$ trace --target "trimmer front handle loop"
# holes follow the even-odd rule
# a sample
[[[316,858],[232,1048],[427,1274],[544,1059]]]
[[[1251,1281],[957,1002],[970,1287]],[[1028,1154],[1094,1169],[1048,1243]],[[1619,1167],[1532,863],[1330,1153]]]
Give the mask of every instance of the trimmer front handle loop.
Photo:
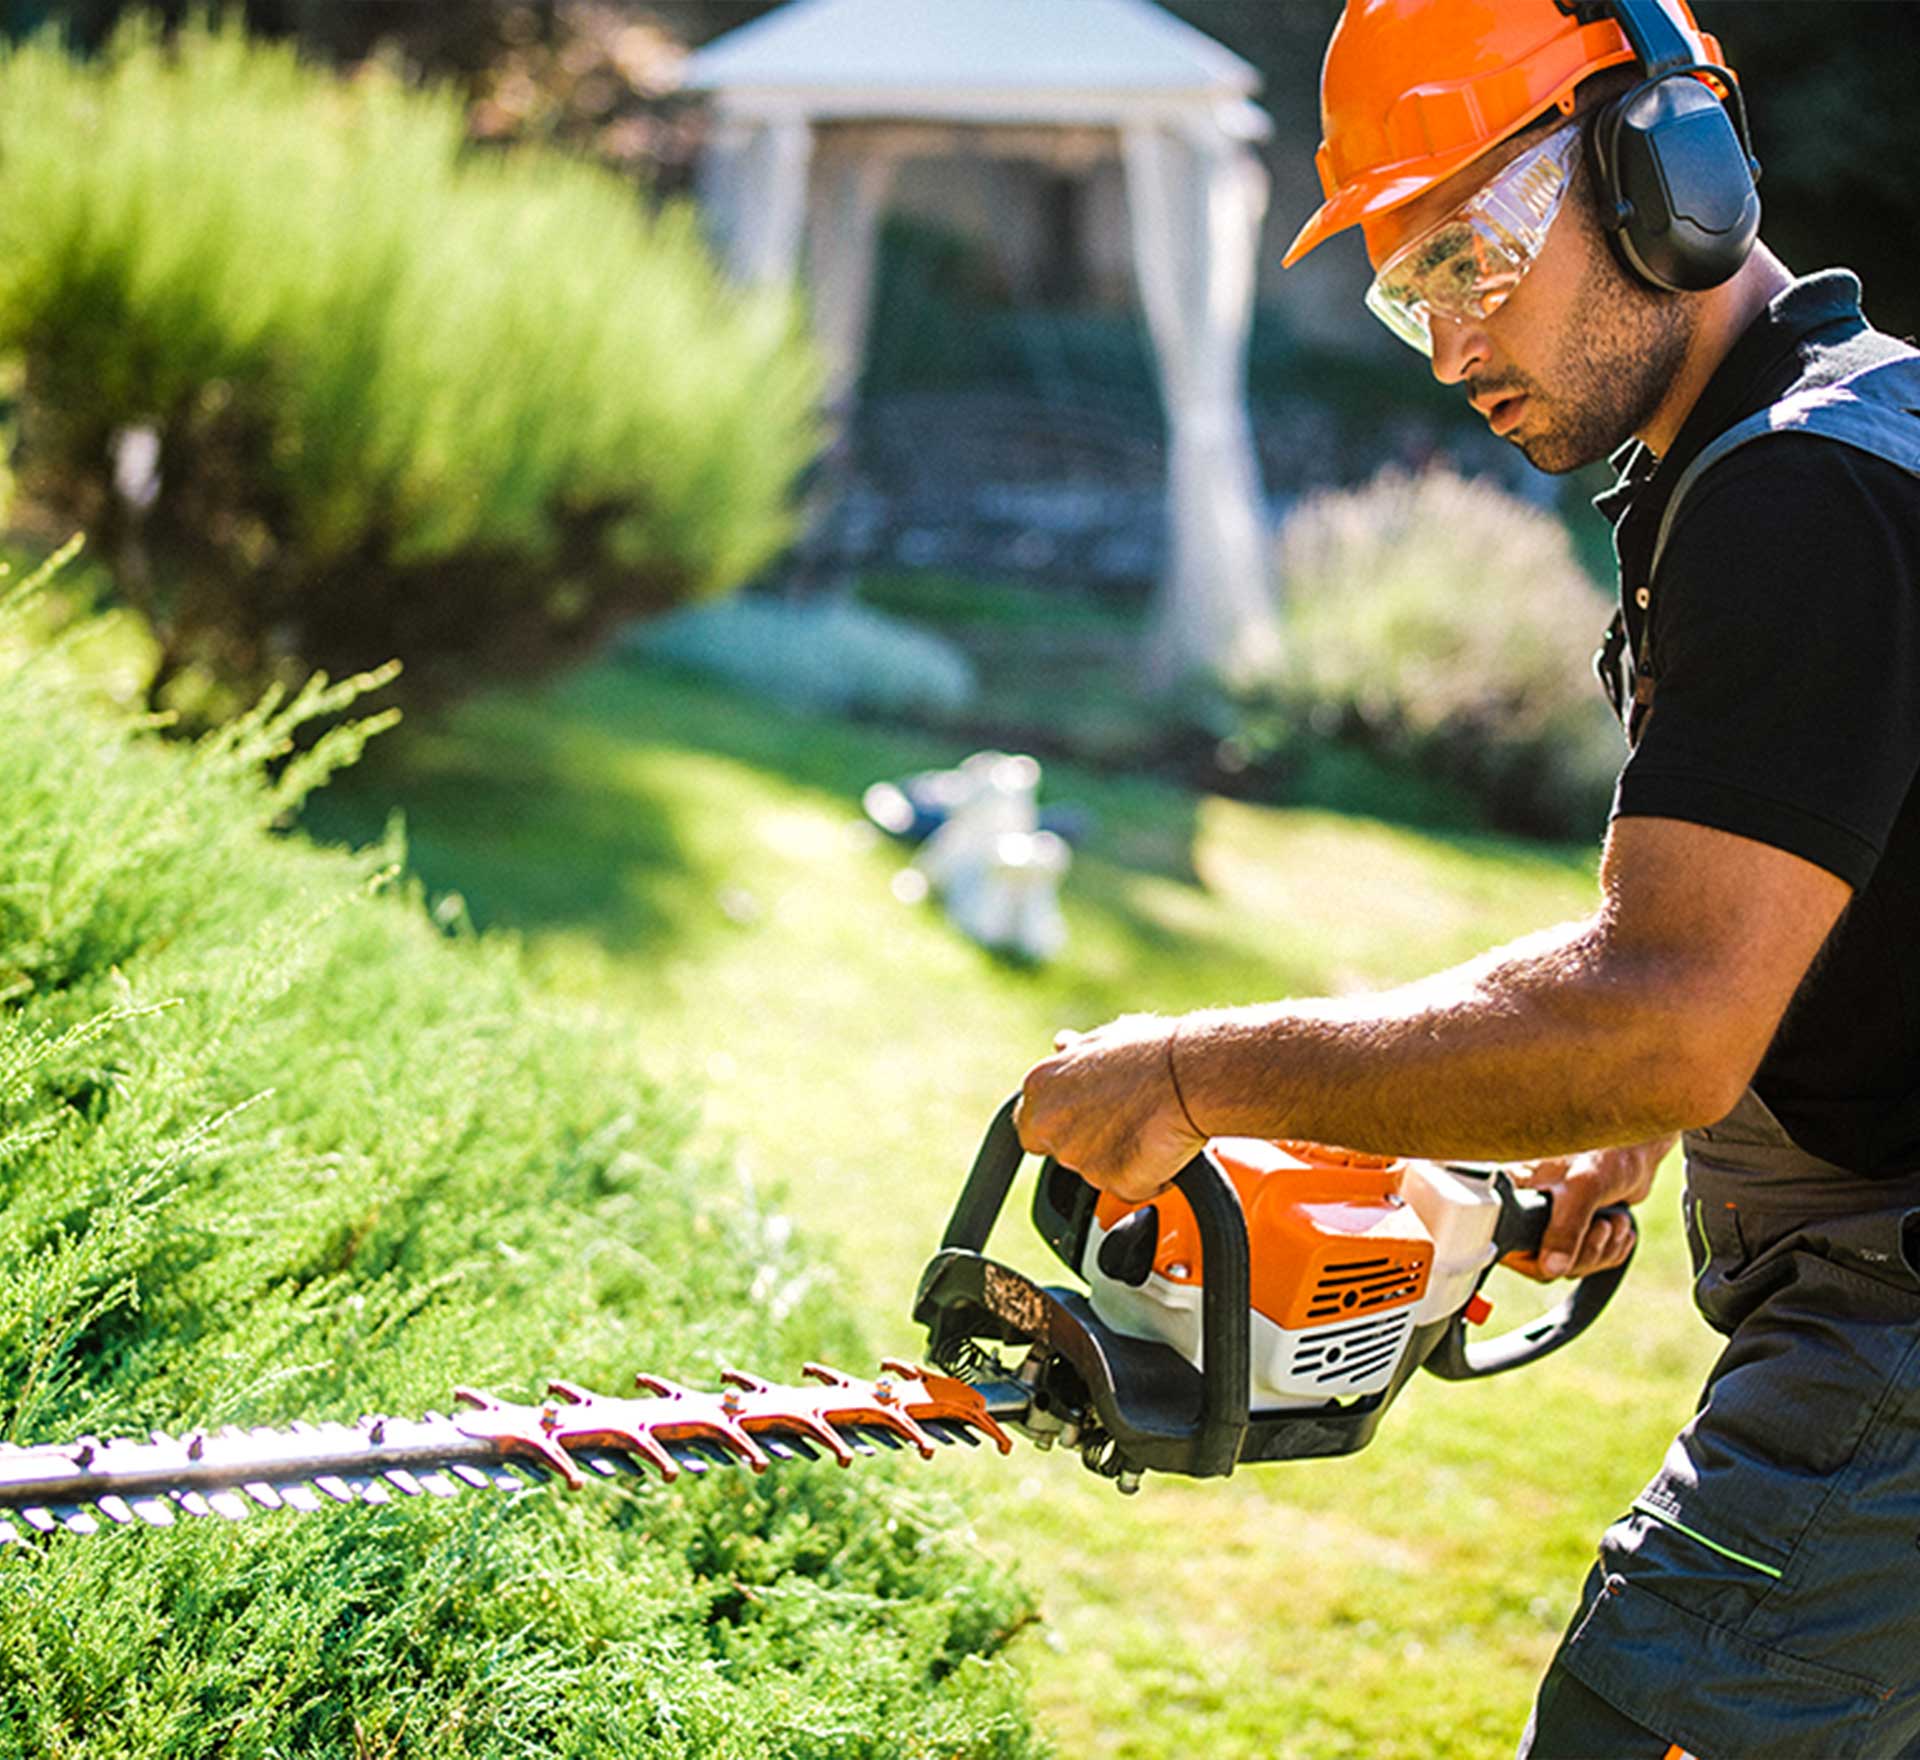
[[[1179,1448],[1185,1458],[1180,1470],[1196,1477],[1230,1475],[1240,1454],[1250,1412],[1251,1310],[1248,1234],[1241,1203],[1229,1177],[1202,1152],[1194,1156],[1172,1182],[1194,1211],[1206,1273],[1202,1293],[1202,1348],[1205,1367],[1198,1412],[1189,1425],[1169,1428],[1163,1440]],[[1020,1097],[1017,1093],[1002,1105],[987,1131],[942,1240],[942,1252],[982,1253],[1025,1157],[1013,1119]],[[1060,1164],[1049,1156],[1039,1175],[1043,1184]]]

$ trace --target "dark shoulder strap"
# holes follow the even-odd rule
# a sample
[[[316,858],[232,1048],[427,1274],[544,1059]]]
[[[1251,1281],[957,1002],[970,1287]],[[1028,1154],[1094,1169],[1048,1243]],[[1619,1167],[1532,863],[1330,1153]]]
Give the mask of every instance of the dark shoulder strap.
[[[1648,568],[1648,578],[1653,579],[1686,497],[1701,477],[1728,454],[1757,439],[1784,433],[1811,434],[1841,442],[1920,476],[1920,355],[1900,357],[1862,370],[1832,384],[1797,393],[1726,430],[1703,449],[1682,474],[1667,501]]]

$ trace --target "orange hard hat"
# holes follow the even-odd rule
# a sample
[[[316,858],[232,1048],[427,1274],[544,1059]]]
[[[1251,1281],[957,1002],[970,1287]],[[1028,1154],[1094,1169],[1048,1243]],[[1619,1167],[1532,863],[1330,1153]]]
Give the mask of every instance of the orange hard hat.
[[[1356,222],[1369,229],[1381,217],[1446,180],[1554,106],[1570,112],[1575,88],[1595,72],[1636,60],[1622,27],[1608,17],[1585,23],[1554,0],[1348,0],[1326,52],[1321,81],[1323,141],[1315,158],[1326,200],[1297,235],[1283,261],[1289,266],[1328,237]],[[1697,27],[1686,0],[1661,0],[1707,64],[1723,64],[1718,42]]]

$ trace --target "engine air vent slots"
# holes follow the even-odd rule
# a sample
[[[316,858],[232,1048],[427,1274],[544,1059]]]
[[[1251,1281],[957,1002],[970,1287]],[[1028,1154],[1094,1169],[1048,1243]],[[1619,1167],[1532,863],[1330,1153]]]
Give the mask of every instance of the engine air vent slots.
[[[1425,1262],[1418,1257],[1393,1255],[1361,1260],[1332,1261],[1324,1266],[1308,1298],[1305,1319],[1311,1325],[1352,1314],[1356,1315],[1418,1299],[1424,1285]]]
[[[1360,1383],[1390,1366],[1396,1359],[1411,1321],[1411,1312],[1403,1311],[1353,1325],[1329,1328],[1301,1341],[1292,1360],[1291,1373],[1297,1379],[1305,1379],[1323,1385]]]

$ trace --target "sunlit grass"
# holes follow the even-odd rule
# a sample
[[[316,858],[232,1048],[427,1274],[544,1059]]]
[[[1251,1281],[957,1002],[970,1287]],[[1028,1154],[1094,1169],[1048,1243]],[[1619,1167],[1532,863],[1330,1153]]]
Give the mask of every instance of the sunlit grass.
[[[708,1142],[728,1146],[838,1260],[838,1294],[876,1350],[913,1350],[910,1296],[990,1113],[1059,1024],[1085,1025],[1119,1012],[1381,984],[1430,970],[1589,906],[1593,852],[1417,831],[1325,812],[1257,809],[1153,783],[1049,769],[1046,798],[1084,802],[1099,820],[1068,881],[1069,952],[1041,972],[999,963],[887,889],[902,853],[863,831],[855,804],[864,783],[962,755],[928,738],[796,719],[660,673],[607,667],[545,697],[496,698],[390,750],[314,810],[318,827],[360,836],[401,805],[428,886],[460,890],[481,922],[516,928],[546,983],[602,1006],[609,1029],[638,1035],[650,1070],[701,1098]],[[1200,1754],[1243,1760],[1474,1760],[1510,1747],[1602,1528],[1637,1490],[1691,1404],[1709,1342],[1687,1314],[1683,1251],[1664,1191],[1650,1205],[1641,1265],[1598,1336],[1532,1372],[1473,1387],[1418,1381],[1360,1457],[1259,1468],[1207,1485],[1155,1479],[1128,1501],[1063,1457],[970,1458],[954,1470],[974,1492],[979,1540],[1036,1588],[1048,1617],[1023,1662],[1063,1754],[1161,1760]],[[1007,1257],[1048,1268],[1024,1221],[1022,1190],[994,1242]],[[1499,1319],[1522,1309],[1529,1290],[1501,1291]]]

